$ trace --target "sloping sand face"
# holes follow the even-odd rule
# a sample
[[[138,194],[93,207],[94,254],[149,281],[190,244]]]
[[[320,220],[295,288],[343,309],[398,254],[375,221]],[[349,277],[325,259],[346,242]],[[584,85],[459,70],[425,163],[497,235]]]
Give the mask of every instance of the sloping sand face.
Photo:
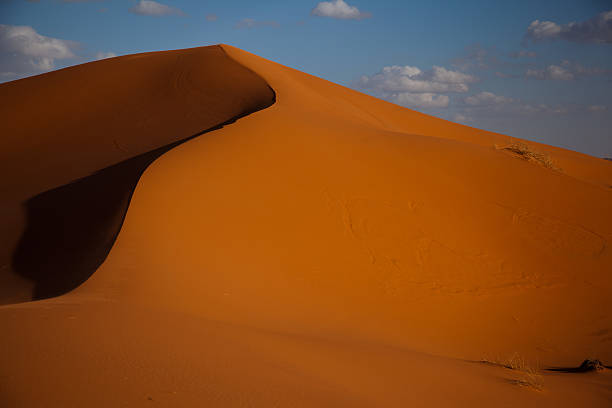
[[[531,367],[577,365],[586,357],[612,361],[611,253],[607,245],[612,237],[612,167],[605,161],[563,150],[530,143],[528,148],[552,160],[552,167],[513,152],[514,139],[443,121],[392,105],[223,45],[229,57],[261,76],[277,92],[275,105],[174,148],[152,163],[137,184],[122,230],[106,261],[82,287],[57,299],[0,307],[0,322],[12,335],[2,340],[0,397],[15,405],[81,406],[146,405],[155,402],[167,406],[580,406],[610,406],[612,378],[609,371],[581,375],[534,373]],[[479,359],[499,364],[482,365]]]
[[[228,57],[220,46],[191,50],[138,54],[86,64],[0,85],[0,131],[3,136],[0,142],[1,202],[0,222],[3,226],[0,243],[0,304],[59,295],[71,290],[90,276],[107,254],[119,228],[132,191],[141,173],[148,164],[175,144],[227,122],[268,106],[274,102],[274,93],[260,77]]]

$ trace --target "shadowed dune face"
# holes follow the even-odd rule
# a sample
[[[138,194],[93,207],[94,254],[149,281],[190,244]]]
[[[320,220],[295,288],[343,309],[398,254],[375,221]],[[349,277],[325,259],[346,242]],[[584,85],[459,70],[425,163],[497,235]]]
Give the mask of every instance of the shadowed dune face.
[[[0,132],[3,136],[0,142],[0,172],[4,175],[0,181],[0,222],[3,226],[0,246],[0,304],[30,299],[28,286],[33,288],[35,298],[64,293],[85,280],[102,261],[119,229],[132,191],[141,173],[153,159],[181,141],[270,105],[274,102],[274,92],[259,76],[227,57],[222,48],[215,46],[189,50],[132,55],[82,65],[0,85]]]
[[[128,205],[130,196],[144,168],[159,154],[151,155],[147,154],[129,160],[100,171],[93,175],[35,196],[26,202],[26,228],[12,257],[12,267],[16,273],[34,283],[32,300],[61,295],[73,289],[86,280],[102,262],[111,248]]]
[[[91,276],[107,256],[121,227],[131,196],[142,173],[151,163],[161,155],[182,142],[180,141],[132,158],[98,171],[92,175],[37,195],[26,202],[25,230],[13,255],[12,264],[13,271],[33,283],[32,299],[37,300],[61,295],[75,288]]]
[[[133,192],[141,175],[148,166],[161,155],[180,144],[232,123],[240,117],[237,117],[202,133],[140,155],[98,171],[92,175],[68,184],[40,194],[28,200],[25,204],[26,213],[25,230],[13,255],[12,266],[16,273],[34,283],[31,299],[36,300],[62,295],[77,287],[90,277],[103,262],[110,250],[120,229]]]

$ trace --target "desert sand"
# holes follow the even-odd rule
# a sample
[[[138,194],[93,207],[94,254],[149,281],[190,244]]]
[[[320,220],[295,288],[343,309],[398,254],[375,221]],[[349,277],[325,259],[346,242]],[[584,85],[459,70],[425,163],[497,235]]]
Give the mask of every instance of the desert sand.
[[[609,407],[612,403],[612,369],[577,374],[546,370],[555,367],[576,367],[586,358],[612,365],[612,162],[449,122],[375,99],[227,45],[111,58],[0,85],[2,139],[2,245],[0,328],[0,405],[9,407],[208,406],[374,407],[437,406]]]

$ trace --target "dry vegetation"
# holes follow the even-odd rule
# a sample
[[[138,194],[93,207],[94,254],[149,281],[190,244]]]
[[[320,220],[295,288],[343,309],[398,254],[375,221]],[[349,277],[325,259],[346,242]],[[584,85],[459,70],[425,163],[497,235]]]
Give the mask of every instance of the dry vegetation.
[[[507,151],[516,155],[525,160],[536,163],[542,166],[550,169],[559,170],[554,164],[551,158],[546,154],[532,150],[527,144],[521,142],[517,142],[506,146],[501,147],[495,146],[497,150],[502,150]]]
[[[517,353],[515,353],[508,358],[503,359],[497,358],[486,358],[482,361],[483,363],[503,367],[507,369],[512,370],[517,374],[516,378],[511,380],[512,383],[520,386],[532,388],[536,390],[542,390],[543,386],[543,379],[538,368],[531,365],[522,357]]]

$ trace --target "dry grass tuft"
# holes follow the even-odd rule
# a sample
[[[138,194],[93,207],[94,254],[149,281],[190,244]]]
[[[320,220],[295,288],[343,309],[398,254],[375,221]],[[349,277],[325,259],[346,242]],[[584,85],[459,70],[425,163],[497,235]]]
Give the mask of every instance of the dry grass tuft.
[[[543,389],[543,379],[539,369],[531,365],[522,357],[517,353],[515,353],[508,358],[502,359],[497,358],[491,359],[485,359],[481,361],[484,363],[499,366],[516,372],[517,377],[511,380],[513,384],[534,389],[539,391]]]
[[[554,164],[551,158],[546,154],[532,150],[527,144],[520,142],[516,142],[518,143],[513,143],[507,146],[502,147],[494,146],[498,149],[504,150],[512,153],[516,155],[525,160],[536,163],[546,168],[557,170],[561,170],[554,166]]]
[[[512,383],[517,385],[534,389],[540,391],[543,389],[543,382],[542,375],[536,370],[528,371],[522,372],[521,371],[518,378],[512,380]]]

